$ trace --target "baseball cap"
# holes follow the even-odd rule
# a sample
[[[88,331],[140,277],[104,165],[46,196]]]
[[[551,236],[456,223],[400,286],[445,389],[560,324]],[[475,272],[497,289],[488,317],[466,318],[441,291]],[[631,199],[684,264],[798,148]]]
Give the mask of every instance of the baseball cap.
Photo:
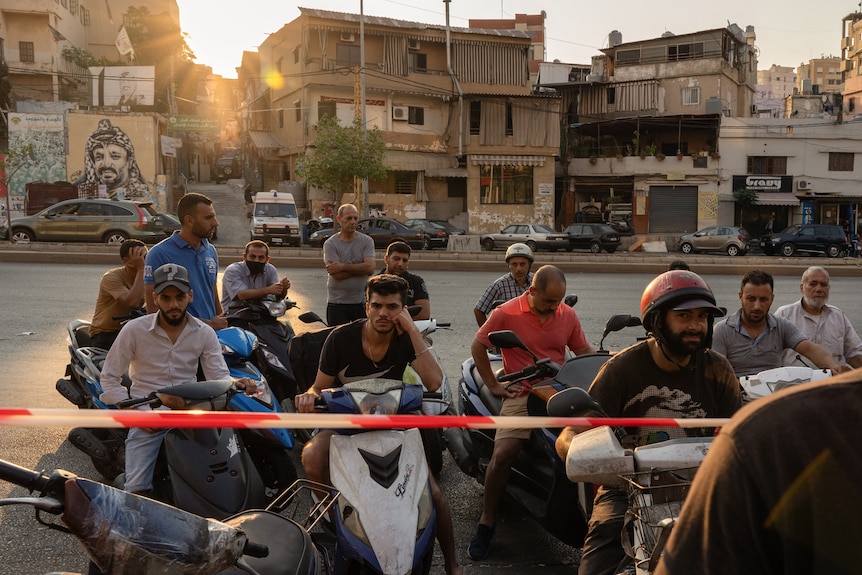
[[[693,298],[677,302],[671,305],[671,309],[675,311],[699,308],[706,308],[710,310],[718,317],[722,317],[726,315],[726,309],[704,299],[698,298]]]
[[[175,287],[185,294],[191,289],[188,272],[185,267],[172,263],[161,265],[153,273],[154,293],[160,293],[167,287],[171,286]]]

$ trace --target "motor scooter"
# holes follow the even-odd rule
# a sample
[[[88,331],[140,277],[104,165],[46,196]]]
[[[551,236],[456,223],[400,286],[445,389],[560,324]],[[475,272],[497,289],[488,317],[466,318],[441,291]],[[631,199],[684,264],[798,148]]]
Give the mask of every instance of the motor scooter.
[[[422,449],[422,440],[417,429],[400,430],[376,430],[334,435],[331,440],[329,466],[332,488],[339,493],[333,512],[323,519],[321,532],[312,534],[316,542],[327,549],[333,558],[333,572],[337,575],[357,573],[396,575],[428,574],[433,557],[436,514],[431,493],[428,467]],[[383,415],[420,412],[424,398],[439,398],[439,394],[425,392],[422,386],[387,379],[368,379],[325,390],[317,405],[332,413],[368,414]],[[283,504],[292,496],[283,493],[269,507],[270,511],[281,512]]]
[[[563,463],[556,454],[555,443],[559,429],[535,429],[512,466],[505,493],[507,500],[521,508],[549,533],[564,543],[576,547],[582,546],[593,497],[592,486],[569,482]],[[571,357],[561,366],[545,358],[537,358],[512,331],[503,331],[490,334],[491,343],[500,348],[520,348],[531,354],[534,363],[517,372],[503,375],[501,357],[491,351],[490,358],[500,366],[497,377],[498,382],[508,384],[527,380],[534,382],[528,400],[529,415],[547,415],[546,402],[558,391],[574,387],[586,390],[611,354],[602,347],[606,336],[627,327],[641,325],[639,318],[619,313],[608,320],[597,353]],[[445,432],[447,447],[461,470],[482,483],[493,453],[495,429],[449,429]],[[470,357],[462,365],[462,376],[459,382],[459,410],[461,415],[482,416],[499,416],[502,399],[490,392]]]
[[[306,527],[287,517],[261,510],[245,511],[220,521],[205,518],[154,500],[136,495],[56,469],[48,474],[28,469],[0,460],[0,479],[24,488],[37,496],[11,497],[0,500],[0,506],[29,505],[35,509],[35,518],[43,526],[74,535],[97,569],[109,575],[148,575],[154,573],[193,574],[316,575],[320,573],[322,561]],[[334,501],[336,494],[321,502],[323,513]],[[61,520],[49,518],[61,515]]]
[[[228,324],[249,331],[257,336],[259,345],[255,348],[251,359],[267,379],[269,386],[279,402],[292,397],[298,392],[296,380],[288,353],[289,344],[295,333],[289,321],[278,320],[289,310],[297,307],[296,302],[286,298],[267,297],[255,300],[245,300],[243,307],[231,310]]]
[[[623,549],[632,562],[637,575],[649,575],[657,565],[696,472],[711,446],[712,437],[689,437],[673,439],[629,449],[624,448],[620,442],[625,434],[625,430],[599,426],[575,435],[572,439],[565,462],[566,477],[574,483],[603,485],[627,490],[629,506],[626,515],[626,528],[622,538]],[[583,389],[571,388],[554,395],[547,403],[548,414],[555,417],[576,417],[594,413],[604,415],[603,409]],[[619,571],[629,573],[622,564]]]

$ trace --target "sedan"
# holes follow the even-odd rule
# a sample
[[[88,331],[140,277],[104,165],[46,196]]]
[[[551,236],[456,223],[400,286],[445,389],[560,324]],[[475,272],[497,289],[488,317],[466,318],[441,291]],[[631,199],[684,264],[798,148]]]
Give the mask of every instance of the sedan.
[[[152,243],[158,242],[165,237],[162,222],[156,209],[151,203],[122,200],[94,199],[72,199],[57,203],[33,215],[15,218],[11,220],[12,241],[18,243],[27,243],[34,241],[103,242],[109,244],[119,244],[130,238]],[[6,237],[6,225],[0,231],[1,237]]]
[[[398,240],[406,242],[414,249],[431,249],[431,241],[429,234],[420,229],[409,228],[403,222],[388,218],[367,218],[359,221],[357,230],[371,236],[377,249],[385,249],[391,243]]]
[[[429,220],[423,219],[409,219],[404,222],[407,227],[424,231],[428,235],[432,248],[436,247],[445,248],[448,246],[449,234],[443,227]]]
[[[483,235],[480,240],[482,247],[489,251],[499,248],[506,248],[514,243],[524,243],[534,251],[542,249],[553,251],[569,249],[569,236],[563,232],[556,232],[547,225],[531,223],[533,224],[513,224],[505,227],[500,233]]]
[[[678,249],[685,254],[694,253],[699,251],[706,252],[713,251],[724,252],[731,256],[744,255],[750,250],[750,238],[748,232],[743,228],[731,226],[712,226],[690,234],[681,236],[678,241]]]
[[[569,240],[569,251],[576,249],[588,249],[593,253],[598,253],[603,249],[609,253],[615,252],[620,244],[620,234],[612,227],[606,224],[586,223],[588,224],[576,223],[570,225],[566,230]]]

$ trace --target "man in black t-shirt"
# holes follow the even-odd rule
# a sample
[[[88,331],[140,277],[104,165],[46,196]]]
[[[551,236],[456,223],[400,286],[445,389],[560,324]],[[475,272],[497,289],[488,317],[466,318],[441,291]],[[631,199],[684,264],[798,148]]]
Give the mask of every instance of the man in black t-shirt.
[[[424,279],[417,275],[407,271],[412,249],[406,242],[398,240],[389,244],[384,257],[385,267],[380,273],[391,274],[401,277],[407,281],[409,285],[406,298],[404,303],[408,306],[418,306],[422,308],[418,314],[413,316],[413,320],[425,320],[430,319],[430,297]]]
[[[409,362],[429,391],[437,391],[443,382],[442,368],[425,343],[405,304],[408,282],[402,278],[388,273],[370,277],[366,285],[366,317],[338,327],[331,332],[324,344],[319,369],[313,385],[305,393],[295,396],[296,411],[309,413],[314,412],[314,402],[322,390],[369,378],[384,378],[400,380]],[[444,557],[445,569],[448,575],[461,574],[455,554],[454,537],[450,509],[433,476],[429,474],[432,495],[437,515],[436,528],[438,541]],[[303,448],[302,463],[308,479],[326,484],[330,484],[329,467],[330,440],[335,431],[322,430]]]

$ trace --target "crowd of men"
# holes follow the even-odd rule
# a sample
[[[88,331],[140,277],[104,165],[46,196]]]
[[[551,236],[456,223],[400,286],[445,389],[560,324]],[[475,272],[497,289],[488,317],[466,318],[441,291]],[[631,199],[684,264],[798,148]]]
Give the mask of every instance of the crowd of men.
[[[802,274],[799,300],[772,312],[774,281],[768,272],[753,269],[741,279],[738,311],[728,314],[705,281],[681,262],[646,285],[641,301],[641,315],[648,337],[606,361],[588,392],[607,415],[614,417],[732,417],[743,404],[738,378],[785,365],[819,367],[838,375],[862,366],[862,342],[842,310],[828,304],[830,277],[823,267],[810,267]],[[717,454],[707,460],[714,473],[694,484],[692,502],[679,520],[691,529],[675,529],[663,573],[684,573],[694,563],[705,573],[745,572],[751,564],[785,565],[783,572],[827,572],[802,567],[827,565],[842,573],[843,560],[823,538],[839,537],[836,519],[804,502],[792,501],[799,508],[786,508],[784,499],[801,481],[813,500],[831,510],[835,504],[828,485],[813,486],[806,463],[826,453],[831,470],[854,480],[861,465],[857,449],[843,445],[850,436],[838,439],[839,421],[852,426],[847,408],[862,403],[862,391],[854,390],[855,377],[849,374],[794,394],[823,408],[804,409],[784,395],[756,402],[719,435]],[[228,326],[227,315],[244,300],[266,296],[285,297],[291,284],[269,262],[269,248],[261,241],[248,243],[242,261],[229,265],[222,283],[224,298],[219,298],[217,251],[208,241],[218,224],[212,201],[199,194],[185,194],[178,206],[181,229],[151,249],[128,241],[120,250],[123,265],[104,274],[91,333],[111,349],[103,371],[104,400],[114,401],[193,377],[199,361],[208,377],[226,373],[212,330]],[[337,327],[326,340],[314,384],[296,400],[297,411],[310,411],[321,390],[373,375],[399,378],[409,363],[432,391],[442,383],[442,368],[428,349],[406,308],[418,306],[418,320],[431,317],[431,297],[424,279],[408,271],[411,249],[405,242],[392,243],[385,252],[383,269],[376,273],[373,241],[356,230],[357,208],[347,203],[337,210],[338,232],[324,243],[323,253],[327,279],[327,321]],[[507,272],[488,286],[474,308],[478,329],[470,347],[473,359],[489,390],[503,399],[501,415],[525,415],[530,381],[505,387],[498,383],[488,361],[489,332],[512,329],[534,353],[562,364],[569,354],[581,355],[595,352],[573,309],[562,303],[566,294],[566,274],[549,264],[532,271],[535,256],[527,245],[515,244],[506,251]],[[627,559],[620,541],[628,505],[626,493],[616,488],[598,488],[578,573],[615,575]],[[470,559],[478,562],[491,555],[499,505],[512,463],[531,434],[529,429],[498,430],[492,459],[486,473],[482,513],[467,546]],[[151,464],[161,436],[143,431],[130,435],[126,460],[132,462],[133,491],[148,492]],[[432,490],[438,514],[437,531],[447,573],[460,573],[448,504],[433,477]],[[305,446],[302,462],[309,478],[328,481],[328,442],[333,432],[322,432]],[[713,435],[713,428],[692,430],[629,429],[635,445],[686,435]],[[105,320],[123,309],[143,306],[153,315],[132,321],[122,328]],[[503,349],[504,371],[515,372],[532,360],[522,349]],[[832,410],[841,410],[828,427],[804,434],[794,416],[832,420]],[[782,455],[795,449],[770,449],[760,438],[777,441],[791,430],[801,453]],[[726,570],[724,553],[747,547],[742,532],[752,539],[738,570]],[[800,536],[788,522],[805,523],[801,532],[817,540],[801,549],[788,550]],[[563,459],[578,428],[563,429],[556,450]],[[165,364],[163,357],[175,357],[194,365],[194,370]],[[118,383],[130,363],[134,367],[129,391]],[[157,355],[141,353],[137,341],[161,350]],[[760,487],[774,471],[777,483],[765,492]],[[862,495],[846,494],[854,511],[862,502]],[[723,503],[738,493],[745,501]]]

